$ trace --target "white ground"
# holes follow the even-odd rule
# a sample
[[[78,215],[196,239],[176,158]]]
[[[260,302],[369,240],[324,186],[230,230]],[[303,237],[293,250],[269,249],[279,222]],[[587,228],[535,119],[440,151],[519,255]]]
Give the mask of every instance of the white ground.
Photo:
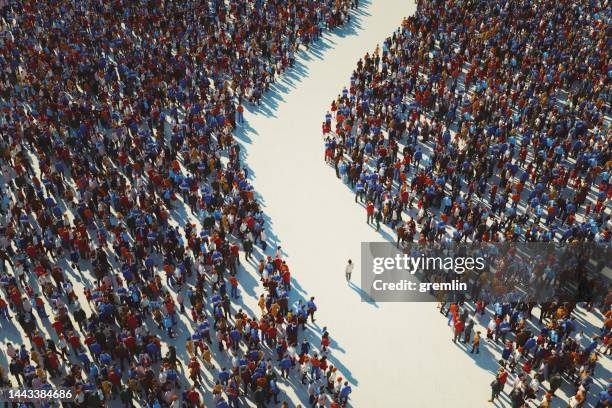
[[[389,229],[381,235],[365,223],[366,214],[363,207],[354,203],[352,192],[337,179],[332,169],[324,163],[321,124],[332,100],[347,83],[358,59],[372,50],[401,23],[403,17],[415,12],[415,4],[405,0],[381,0],[363,5],[351,27],[330,36],[311,53],[299,55],[295,70],[286,74],[265,98],[262,106],[244,114],[248,123],[238,134],[246,153],[245,159],[266,214],[270,219],[272,234],[281,242],[293,275],[307,296],[316,296],[319,323],[327,326],[336,343],[332,355],[339,360],[342,374],[353,383],[352,405],[359,407],[486,407],[490,392],[489,385],[498,366],[487,345],[475,358],[452,343],[450,330],[432,303],[362,303],[359,292],[360,244],[364,241],[380,241],[391,236]],[[349,257],[355,262],[354,285],[346,285],[344,268]],[[561,406],[561,401],[556,399],[554,406]]]

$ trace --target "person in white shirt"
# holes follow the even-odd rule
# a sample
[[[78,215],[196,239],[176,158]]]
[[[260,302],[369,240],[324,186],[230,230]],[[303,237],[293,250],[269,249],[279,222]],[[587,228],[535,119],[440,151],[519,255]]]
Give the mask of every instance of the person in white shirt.
[[[350,282],[352,273],[354,268],[354,264],[352,262],[349,258],[348,263],[345,268],[345,274],[347,282]]]
[[[531,391],[533,399],[534,398],[536,398],[538,393],[540,389],[540,382],[537,377],[534,376],[534,377],[529,384],[529,387]]]

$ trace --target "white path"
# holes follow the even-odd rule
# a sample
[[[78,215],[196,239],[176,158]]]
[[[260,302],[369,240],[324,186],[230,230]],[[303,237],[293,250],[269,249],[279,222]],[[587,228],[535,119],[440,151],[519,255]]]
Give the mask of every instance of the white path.
[[[358,58],[369,52],[401,23],[403,17],[415,12],[415,4],[405,0],[383,0],[365,4],[351,28],[326,38],[327,46],[321,46],[309,57],[301,53],[295,72],[291,73],[266,97],[264,106],[245,115],[248,122],[247,131],[241,135],[246,153],[246,161],[253,174],[253,182],[262,200],[266,214],[270,217],[272,230],[282,243],[294,276],[308,296],[315,295],[319,310],[317,323],[327,325],[337,345],[333,353],[350,372],[349,378],[353,383],[352,405],[359,407],[486,407],[492,373],[479,366],[493,362],[486,354],[474,360],[451,343],[449,330],[433,304],[380,303],[376,305],[361,302],[358,292],[346,284],[343,270],[348,257],[357,262],[352,281],[359,282],[360,242],[365,241],[380,241],[382,237],[365,223],[365,209],[353,203],[353,194],[335,178],[334,171],[324,164],[320,124],[331,101],[347,82]]]

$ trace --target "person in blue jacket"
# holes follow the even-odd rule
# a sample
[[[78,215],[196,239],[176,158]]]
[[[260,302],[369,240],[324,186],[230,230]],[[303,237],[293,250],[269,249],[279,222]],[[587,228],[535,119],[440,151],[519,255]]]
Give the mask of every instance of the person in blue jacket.
[[[345,381],[343,386],[340,391],[339,398],[339,402],[344,405],[348,403],[349,396],[352,392],[352,389],[348,382],[349,381]]]

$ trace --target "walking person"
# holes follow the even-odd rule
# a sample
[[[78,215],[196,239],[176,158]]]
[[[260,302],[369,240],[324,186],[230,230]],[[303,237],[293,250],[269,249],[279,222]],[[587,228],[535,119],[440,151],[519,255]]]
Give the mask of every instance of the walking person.
[[[345,274],[347,282],[350,282],[352,273],[354,268],[354,263],[353,265],[351,258],[350,260],[349,258],[348,263],[345,268]]]

